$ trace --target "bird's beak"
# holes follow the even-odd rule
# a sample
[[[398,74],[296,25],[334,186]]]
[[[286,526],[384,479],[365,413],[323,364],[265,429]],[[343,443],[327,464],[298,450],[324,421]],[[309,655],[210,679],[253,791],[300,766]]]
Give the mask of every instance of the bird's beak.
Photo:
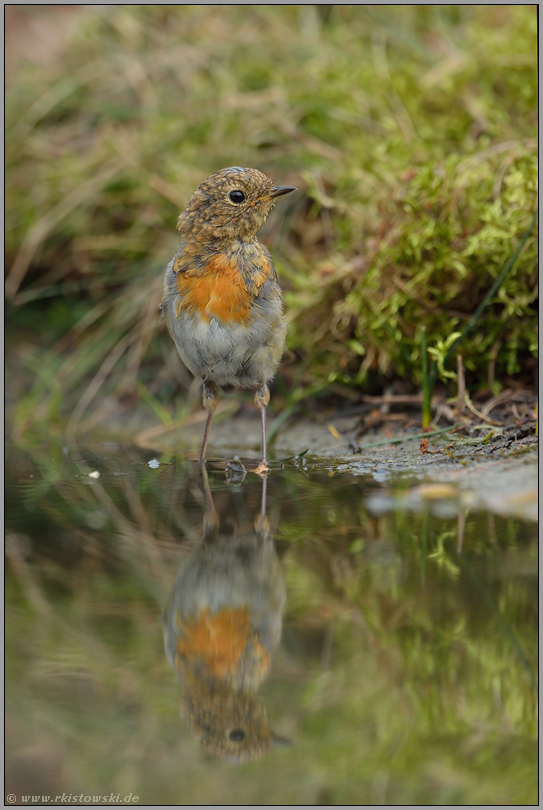
[[[288,186],[281,186],[272,188],[269,194],[269,198],[275,198],[289,193],[298,189],[296,187]]]

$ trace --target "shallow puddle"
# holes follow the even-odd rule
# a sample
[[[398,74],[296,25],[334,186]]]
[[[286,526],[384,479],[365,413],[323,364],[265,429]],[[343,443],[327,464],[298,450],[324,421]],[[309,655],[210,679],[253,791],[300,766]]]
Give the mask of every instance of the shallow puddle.
[[[8,449],[6,484],[6,790],[22,804],[74,803],[207,804],[537,804],[537,525],[474,509],[451,484],[422,485],[406,476],[335,474],[316,463],[295,458],[265,480],[212,462],[205,478],[197,465],[107,443],[75,453],[55,446],[31,451]]]

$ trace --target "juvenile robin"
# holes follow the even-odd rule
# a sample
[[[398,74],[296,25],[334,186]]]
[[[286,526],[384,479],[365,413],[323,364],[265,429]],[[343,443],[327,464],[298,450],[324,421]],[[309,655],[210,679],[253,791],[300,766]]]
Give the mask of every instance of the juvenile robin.
[[[179,217],[177,227],[181,234],[179,249],[166,269],[162,308],[170,334],[183,361],[192,374],[203,379],[203,406],[208,412],[200,458],[204,463],[212,418],[219,401],[219,386],[256,389],[255,402],[261,411],[263,459],[259,469],[267,469],[266,410],[270,396],[268,383],[272,380],[284,351],[286,334],[281,290],[270,253],[256,237],[278,197],[296,190],[293,186],[277,186],[271,179],[255,169],[232,167],[218,171],[203,182],[190,197],[187,207]]]
[[[162,616],[166,654],[179,678],[182,688],[182,709],[192,732],[206,751],[222,758],[238,760],[256,759],[273,748],[288,743],[274,732],[265,708],[257,695],[257,690],[269,671],[271,660],[280,640],[286,590],[283,570],[275,549],[266,512],[266,478],[262,480],[261,509],[253,527],[242,521],[232,528],[230,514],[222,527],[212,499],[206,469],[202,467],[206,508],[202,539],[183,560]]]

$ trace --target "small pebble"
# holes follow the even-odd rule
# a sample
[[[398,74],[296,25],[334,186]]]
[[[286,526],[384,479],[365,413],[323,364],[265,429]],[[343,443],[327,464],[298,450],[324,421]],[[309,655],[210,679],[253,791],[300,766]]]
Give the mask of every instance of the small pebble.
[[[88,474],[88,476],[92,478],[97,479],[101,476],[100,475],[99,471],[93,471]]]

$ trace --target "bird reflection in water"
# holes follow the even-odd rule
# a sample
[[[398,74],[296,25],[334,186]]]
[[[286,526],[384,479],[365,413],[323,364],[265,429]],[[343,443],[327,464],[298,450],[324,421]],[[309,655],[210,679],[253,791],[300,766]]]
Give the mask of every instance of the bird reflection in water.
[[[166,653],[180,680],[182,688],[182,708],[191,729],[206,751],[226,759],[243,760],[258,758],[275,746],[290,743],[274,733],[266,711],[256,693],[269,670],[273,654],[279,643],[286,595],[283,570],[275,549],[266,512],[266,477],[262,481],[261,508],[253,526],[232,530],[228,519],[221,524],[213,502],[206,470],[201,466],[206,506],[202,539],[183,561],[163,615],[163,623]]]

